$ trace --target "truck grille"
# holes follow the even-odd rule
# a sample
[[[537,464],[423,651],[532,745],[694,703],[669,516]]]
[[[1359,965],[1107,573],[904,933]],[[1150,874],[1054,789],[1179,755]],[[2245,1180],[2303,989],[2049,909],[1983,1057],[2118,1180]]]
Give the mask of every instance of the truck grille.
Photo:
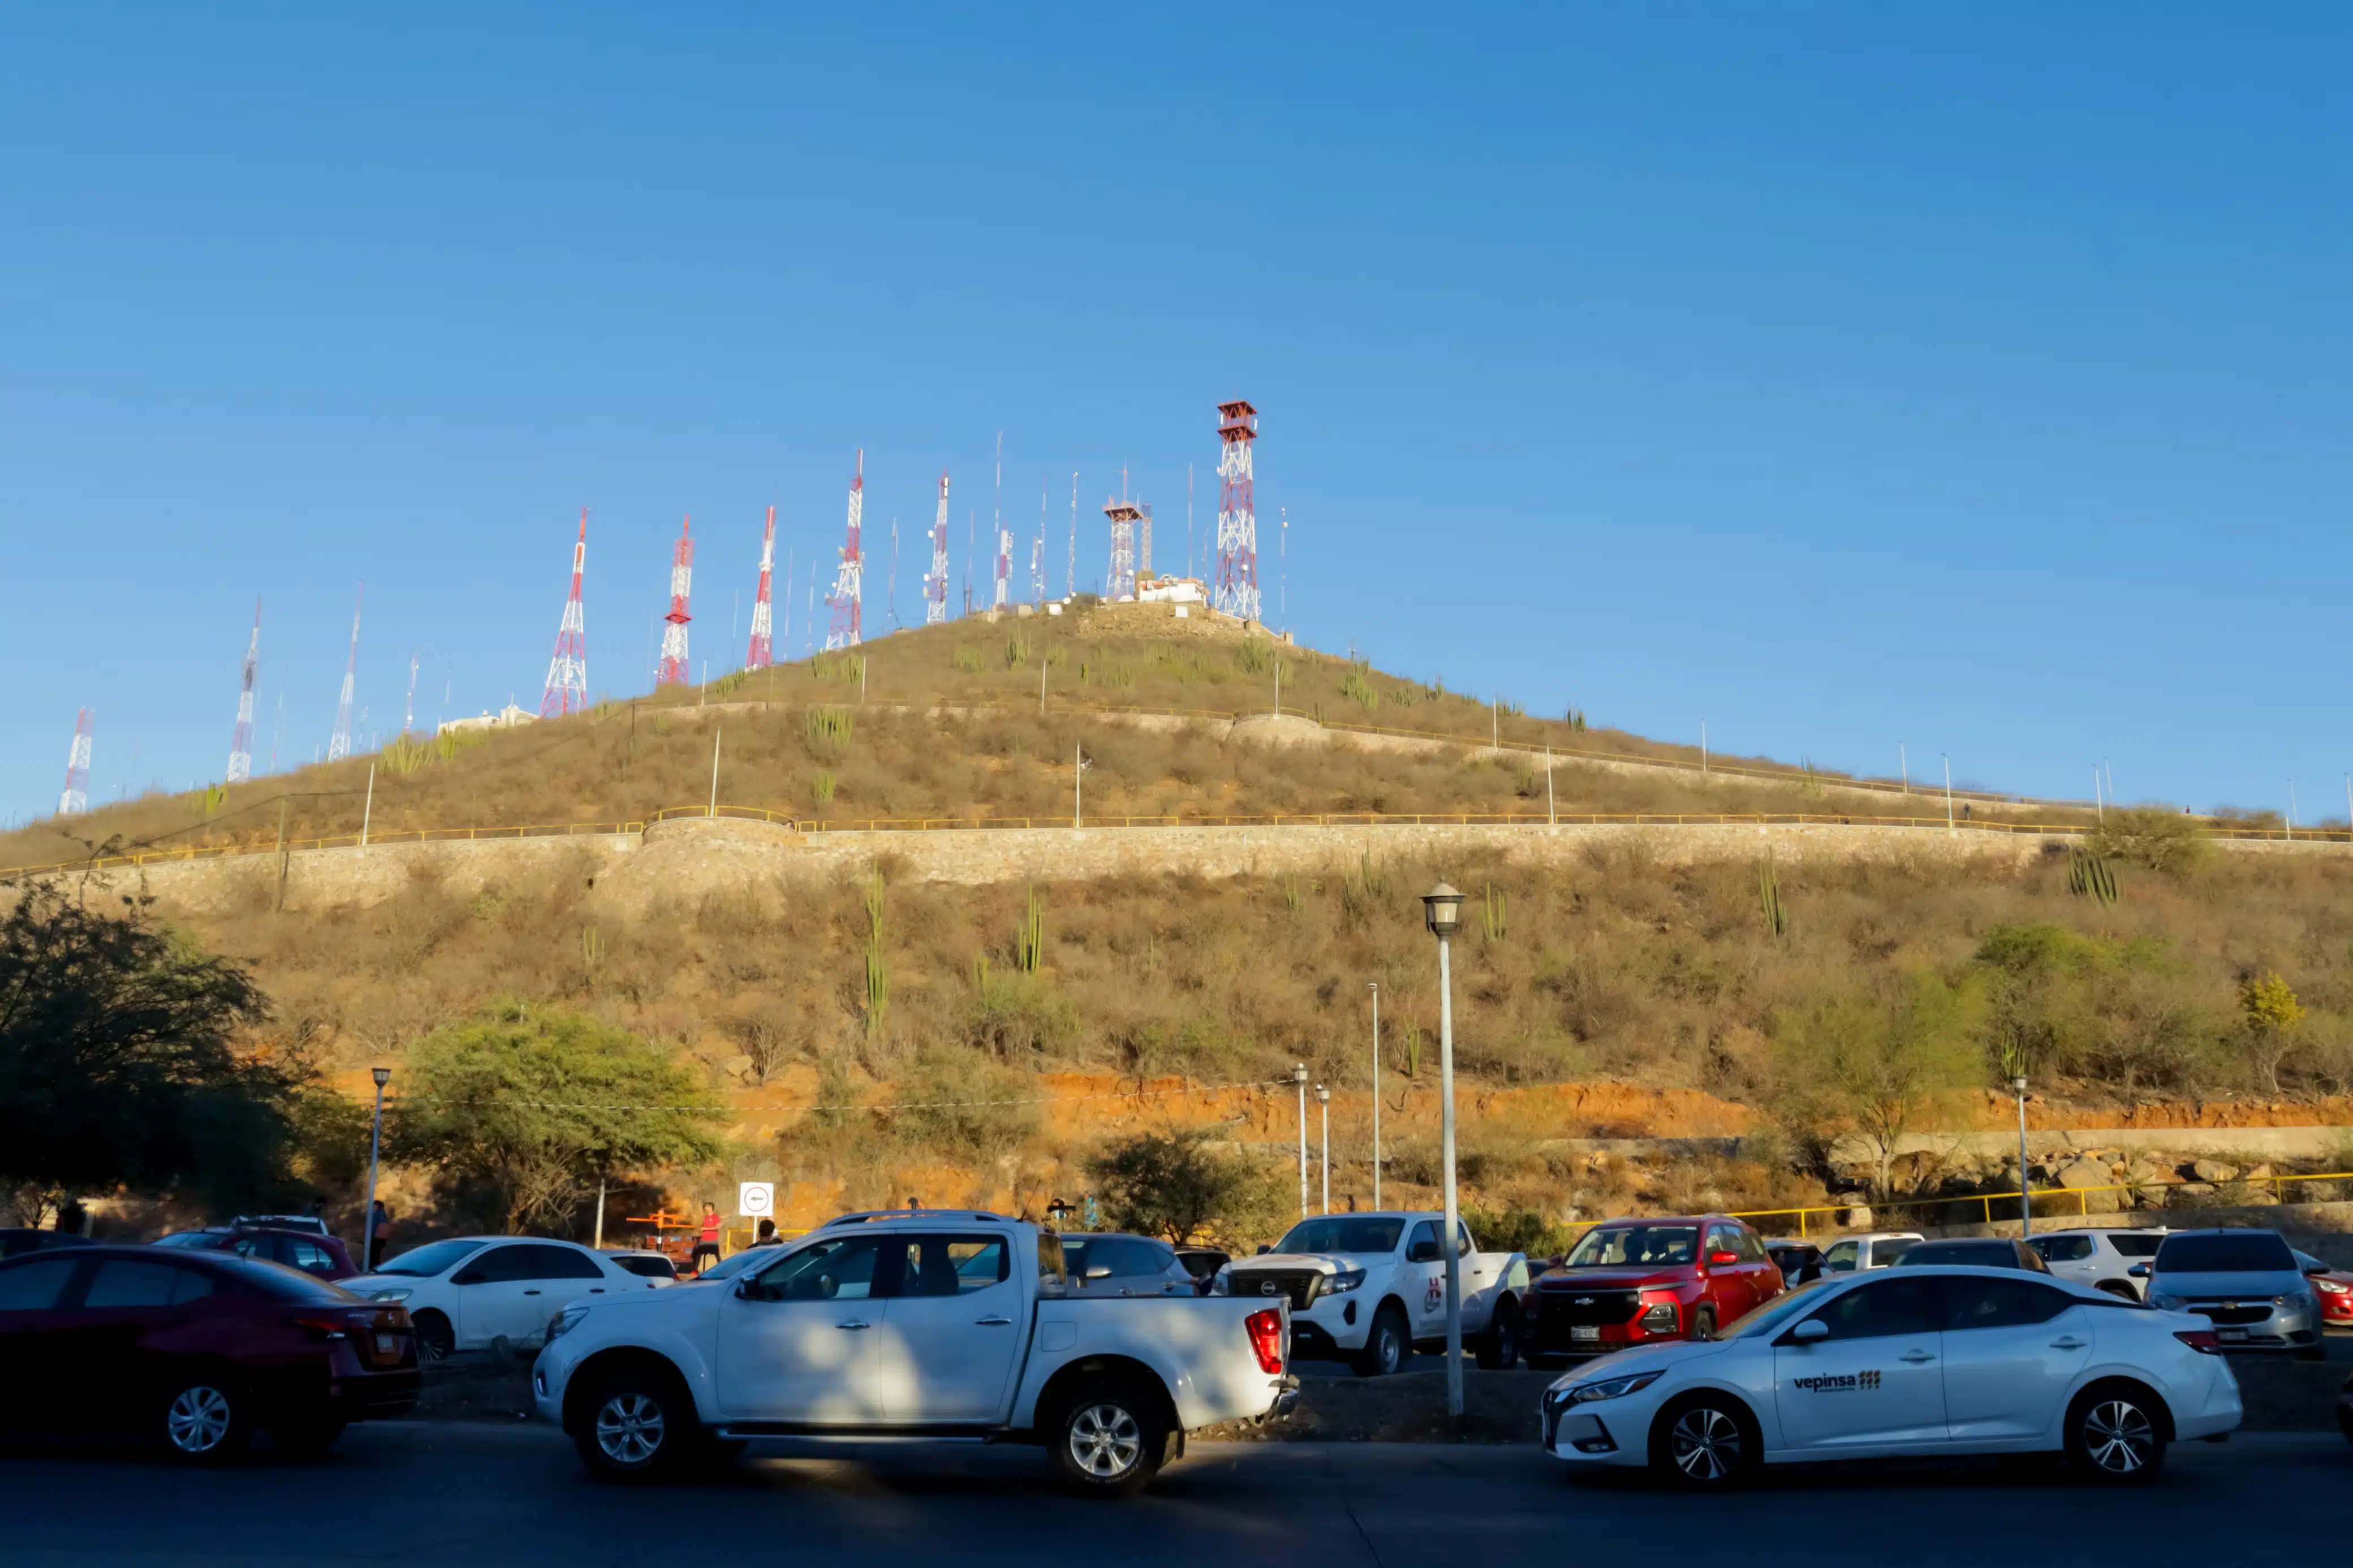
[[[1534,1292],[1534,1310],[1538,1327],[1623,1324],[1634,1317],[1641,1302],[1638,1289],[1578,1289],[1572,1288],[1546,1288]]]
[[[2245,1325],[2262,1322],[2270,1317],[2273,1308],[2268,1300],[2251,1302],[2194,1301],[2188,1302],[2187,1310],[2206,1317],[2218,1325]]]
[[[1319,1270],[1237,1270],[1231,1273],[1230,1290],[1237,1297],[1288,1296],[1294,1310],[1303,1310],[1317,1298],[1324,1277]]]

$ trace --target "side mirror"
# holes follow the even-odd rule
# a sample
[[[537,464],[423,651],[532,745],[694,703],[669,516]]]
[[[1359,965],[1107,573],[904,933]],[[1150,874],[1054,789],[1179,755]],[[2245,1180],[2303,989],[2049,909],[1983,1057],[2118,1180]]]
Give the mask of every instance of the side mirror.
[[[1273,1247],[1268,1244],[1261,1244],[1256,1247],[1256,1255],[1262,1256],[1271,1253]]]
[[[1089,1280],[1107,1279],[1113,1276],[1113,1268],[1107,1265],[1096,1265],[1087,1268],[1084,1273],[1084,1278]]]
[[[1795,1326],[1790,1331],[1788,1337],[1790,1342],[1800,1344],[1810,1344],[1826,1341],[1830,1336],[1830,1330],[1827,1323],[1819,1319],[1807,1319]]]
[[[452,1277],[451,1284],[460,1286],[475,1285],[484,1282],[484,1277],[481,1273],[470,1269],[462,1271]]]
[[[2146,1262],[2133,1264],[2126,1271],[2131,1278],[2146,1279],[2151,1276],[2151,1267]]]
[[[1407,1261],[1417,1264],[1434,1262],[1440,1260],[1440,1247],[1435,1240],[1415,1243],[1409,1249]]]

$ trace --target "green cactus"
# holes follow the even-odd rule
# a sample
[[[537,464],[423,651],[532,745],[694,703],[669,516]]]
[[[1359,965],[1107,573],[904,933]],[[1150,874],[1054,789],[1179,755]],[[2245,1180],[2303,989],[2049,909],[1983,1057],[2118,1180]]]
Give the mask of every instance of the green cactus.
[[[1028,892],[1024,915],[1017,939],[1017,959],[1021,971],[1032,974],[1038,973],[1042,963],[1043,945],[1041,904],[1033,888]]]
[[[608,954],[607,941],[597,926],[584,926],[579,933],[585,984],[593,988]]]
[[[2069,891],[2074,896],[2090,898],[2103,907],[2113,907],[2118,900],[2118,889],[2113,868],[2106,858],[2095,852],[2079,849],[2069,852]]]
[[[834,798],[838,784],[837,776],[828,771],[820,770],[814,775],[813,791],[816,803],[820,811],[828,806]]]
[[[871,928],[865,952],[865,1031],[870,1040],[881,1037],[889,1004],[889,977],[883,948],[885,931],[884,883],[879,870],[871,876],[864,897]]]
[[[1491,886],[1485,887],[1481,915],[1482,931],[1488,942],[1499,942],[1507,937],[1507,914],[1505,894]]]
[[[832,747],[847,742],[854,731],[854,716],[849,708],[831,705],[819,705],[807,710],[804,724],[811,746]]]
[[[1424,1038],[1423,1031],[1418,1025],[1409,1025],[1406,1032],[1403,1070],[1408,1079],[1418,1079],[1421,1065]]]
[[[1788,930],[1788,921],[1778,887],[1777,871],[1773,853],[1768,849],[1760,865],[1759,877],[1760,902],[1765,928],[1769,937],[1777,941],[1786,936]]]

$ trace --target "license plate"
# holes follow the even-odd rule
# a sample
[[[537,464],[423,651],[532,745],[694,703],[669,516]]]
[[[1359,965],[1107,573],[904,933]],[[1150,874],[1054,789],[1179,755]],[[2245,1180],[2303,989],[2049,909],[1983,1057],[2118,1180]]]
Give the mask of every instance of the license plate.
[[[399,1343],[397,1336],[390,1333],[379,1332],[375,1337],[375,1352],[381,1357],[396,1360],[399,1353]]]
[[[1596,1326],[1577,1325],[1570,1328],[1570,1337],[1573,1342],[1599,1342],[1600,1338],[1599,1327]]]
[[[2245,1342],[2248,1331],[2241,1328],[2222,1328],[2217,1331],[2218,1341]]]

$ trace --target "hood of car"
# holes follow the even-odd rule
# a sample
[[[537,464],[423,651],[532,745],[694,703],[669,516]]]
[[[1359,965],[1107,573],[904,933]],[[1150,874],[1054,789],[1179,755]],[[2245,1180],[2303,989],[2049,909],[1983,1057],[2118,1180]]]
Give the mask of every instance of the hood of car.
[[[1590,1289],[1632,1289],[1679,1285],[1695,1278],[1692,1265],[1646,1265],[1642,1266],[1602,1266],[1557,1270],[1545,1275],[1535,1283],[1546,1292]]]
[[[2306,1279],[2299,1271],[2275,1271],[2194,1273],[2175,1271],[2153,1276],[2149,1281],[2152,1291],[2184,1298],[2236,1298],[2261,1299],[2304,1294],[2308,1289]]]
[[[1332,1274],[1364,1266],[1373,1259],[1339,1254],[1305,1254],[1269,1253],[1234,1260],[1229,1267],[1234,1273],[1241,1273],[1258,1269],[1312,1270],[1326,1274]],[[1379,1258],[1385,1260],[1388,1255],[1383,1254]]]
[[[1548,1385],[1554,1390],[1670,1367],[1725,1353],[1735,1341],[1661,1341],[1613,1352],[1600,1360],[1573,1368]]]

